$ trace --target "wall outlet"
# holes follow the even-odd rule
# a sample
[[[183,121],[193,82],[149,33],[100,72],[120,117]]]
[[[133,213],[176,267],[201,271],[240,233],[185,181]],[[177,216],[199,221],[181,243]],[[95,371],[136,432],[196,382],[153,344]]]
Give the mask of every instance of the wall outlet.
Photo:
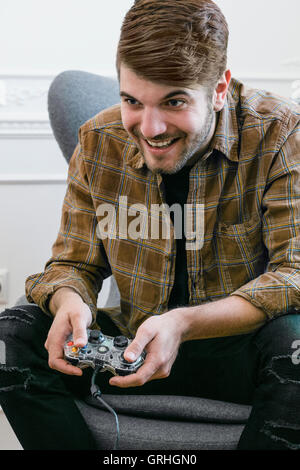
[[[7,304],[8,302],[8,270],[6,269],[0,269],[0,305],[3,304]]]

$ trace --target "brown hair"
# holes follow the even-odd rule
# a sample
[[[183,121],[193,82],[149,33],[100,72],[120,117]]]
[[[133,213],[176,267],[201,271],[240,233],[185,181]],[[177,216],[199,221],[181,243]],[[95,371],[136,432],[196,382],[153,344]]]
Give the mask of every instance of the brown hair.
[[[215,86],[226,69],[227,58],[228,28],[225,17],[217,5],[211,0],[136,0],[134,4],[124,17],[117,53],[117,69],[119,75],[121,63],[133,70],[136,74],[151,81],[169,85],[189,87],[197,83],[210,87]]]

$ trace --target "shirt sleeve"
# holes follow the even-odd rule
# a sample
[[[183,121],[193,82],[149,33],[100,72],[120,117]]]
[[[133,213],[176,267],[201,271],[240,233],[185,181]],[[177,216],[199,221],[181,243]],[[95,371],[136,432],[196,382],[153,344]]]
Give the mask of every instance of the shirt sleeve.
[[[300,311],[300,123],[298,122],[281,146],[272,163],[268,176],[265,193],[262,202],[262,219],[263,241],[268,251],[269,261],[266,271],[258,277],[239,288],[230,295],[240,295],[265,312],[270,319],[283,314]]]
[[[102,245],[101,239],[97,237],[97,225],[96,210],[93,203],[80,142],[76,148],[70,161],[69,168],[66,194],[63,203],[60,229],[52,249],[52,256],[46,264],[43,272],[31,275],[27,279],[25,285],[26,296],[29,302],[36,303],[46,314],[51,314],[48,306],[51,295],[61,287],[69,287],[75,290],[82,298],[85,303],[90,307],[94,320],[97,312],[97,299],[103,280],[112,273]]]

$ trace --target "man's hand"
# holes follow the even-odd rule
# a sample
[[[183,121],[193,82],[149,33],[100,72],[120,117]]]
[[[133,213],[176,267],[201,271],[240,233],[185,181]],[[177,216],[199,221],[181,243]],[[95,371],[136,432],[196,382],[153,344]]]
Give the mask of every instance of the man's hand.
[[[74,346],[83,347],[87,342],[87,336],[86,329],[90,324],[92,320],[92,315],[89,307],[85,304],[80,296],[74,290],[67,288],[60,288],[52,297],[49,306],[50,310],[55,316],[46,341],[45,346],[49,354],[49,364],[50,368],[55,369],[63,373],[71,375],[82,375],[81,369],[68,363],[64,358],[64,344],[67,337],[70,333],[73,333]]]
[[[110,380],[110,384],[122,387],[140,386],[151,380],[167,377],[176,358],[179,346],[182,342],[191,340],[231,336],[249,333],[259,329],[266,321],[266,315],[262,309],[258,308],[240,296],[233,295],[220,300],[196,306],[177,308],[159,316],[149,318],[139,327],[135,338],[125,351],[124,356],[127,361],[134,361],[145,348],[147,355],[144,364],[136,373],[125,377],[114,377]]]
[[[135,338],[127,348],[124,354],[125,359],[130,362],[134,362],[144,349],[148,353],[144,363],[136,373],[123,377],[115,376],[109,380],[110,385],[118,386],[123,388],[128,387],[140,386],[149,381],[168,377],[178,352],[179,347],[182,341],[182,333],[180,317],[180,309],[175,309],[159,316],[148,318],[138,329]]]

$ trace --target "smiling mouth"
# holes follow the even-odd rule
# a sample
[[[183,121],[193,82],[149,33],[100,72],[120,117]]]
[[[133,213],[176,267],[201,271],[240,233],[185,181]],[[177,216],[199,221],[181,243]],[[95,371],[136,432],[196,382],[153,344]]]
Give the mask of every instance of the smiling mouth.
[[[173,144],[179,140],[179,137],[176,138],[166,139],[165,140],[157,141],[150,140],[145,138],[145,141],[151,148],[156,149],[166,149],[173,145]]]

